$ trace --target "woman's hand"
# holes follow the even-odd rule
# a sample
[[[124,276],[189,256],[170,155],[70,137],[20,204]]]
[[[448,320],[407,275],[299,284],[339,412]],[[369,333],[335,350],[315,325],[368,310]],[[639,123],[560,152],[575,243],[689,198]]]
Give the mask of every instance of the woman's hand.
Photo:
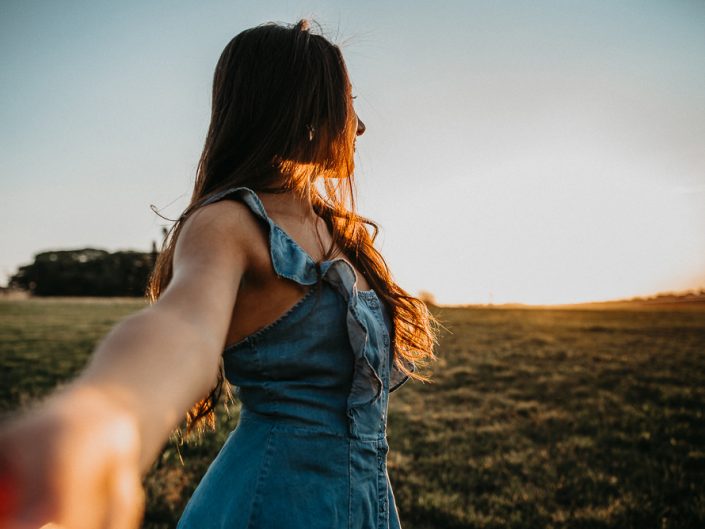
[[[55,395],[41,407],[3,427],[0,436],[0,526],[7,529],[37,529],[41,527],[56,529],[137,529],[141,520],[144,506],[144,494],[141,483],[139,434],[134,418],[112,399],[98,390],[77,385]]]

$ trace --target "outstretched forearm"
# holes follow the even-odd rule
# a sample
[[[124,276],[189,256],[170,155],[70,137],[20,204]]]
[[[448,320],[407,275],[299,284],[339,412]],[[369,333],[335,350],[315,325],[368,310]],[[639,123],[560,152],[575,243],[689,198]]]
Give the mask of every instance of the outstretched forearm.
[[[96,349],[87,369],[68,389],[67,393],[76,398],[99,398],[103,396],[133,419],[137,429],[141,449],[140,466],[145,472],[153,462],[170,433],[179,423],[193,403],[207,394],[216,381],[219,364],[219,356],[223,346],[219,339],[204,332],[203,327],[181,317],[178,312],[152,306],[126,319],[112,329]]]

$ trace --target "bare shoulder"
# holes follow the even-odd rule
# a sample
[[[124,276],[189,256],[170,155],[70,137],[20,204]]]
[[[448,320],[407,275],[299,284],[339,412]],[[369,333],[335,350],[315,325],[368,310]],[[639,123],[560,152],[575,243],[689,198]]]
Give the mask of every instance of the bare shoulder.
[[[188,217],[184,223],[175,248],[175,262],[186,258],[199,256],[227,260],[234,259],[244,266],[249,259],[249,254],[254,242],[258,240],[260,228],[250,209],[243,203],[232,200],[223,200],[201,207]]]

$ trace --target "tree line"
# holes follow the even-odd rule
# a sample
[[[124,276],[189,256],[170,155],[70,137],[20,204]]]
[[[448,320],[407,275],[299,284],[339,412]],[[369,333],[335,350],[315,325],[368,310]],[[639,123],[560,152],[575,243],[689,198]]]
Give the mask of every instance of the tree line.
[[[147,283],[157,257],[156,247],[154,244],[151,252],[127,251],[109,252],[105,250],[90,248],[48,251],[35,254],[33,263],[19,267],[18,271],[10,279],[8,284],[9,288],[20,288],[36,296],[145,296]]]

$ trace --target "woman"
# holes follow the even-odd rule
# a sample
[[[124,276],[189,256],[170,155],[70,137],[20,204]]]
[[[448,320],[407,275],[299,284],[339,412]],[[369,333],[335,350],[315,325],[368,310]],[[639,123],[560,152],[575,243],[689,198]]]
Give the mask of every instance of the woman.
[[[428,380],[418,369],[433,361],[434,322],[423,303],[396,286],[381,255],[373,248],[376,224],[355,214],[352,182],[355,139],[366,130],[354,111],[350,83],[340,50],[301,22],[293,26],[264,25],[241,32],[225,48],[216,67],[213,88],[212,117],[190,204],[173,228],[151,278],[149,292],[154,304],[118,324],[97,348],[86,371],[68,387],[51,397],[42,407],[5,428],[0,443],[4,455],[4,511],[13,513],[3,527],[37,527],[50,521],[72,528],[137,528],[144,504],[140,476],[148,469],[185,412],[189,431],[213,422],[213,408],[226,378],[237,387],[242,407],[239,422],[189,502],[178,527],[394,528],[400,526],[386,469],[386,415],[388,395],[410,377]]]

